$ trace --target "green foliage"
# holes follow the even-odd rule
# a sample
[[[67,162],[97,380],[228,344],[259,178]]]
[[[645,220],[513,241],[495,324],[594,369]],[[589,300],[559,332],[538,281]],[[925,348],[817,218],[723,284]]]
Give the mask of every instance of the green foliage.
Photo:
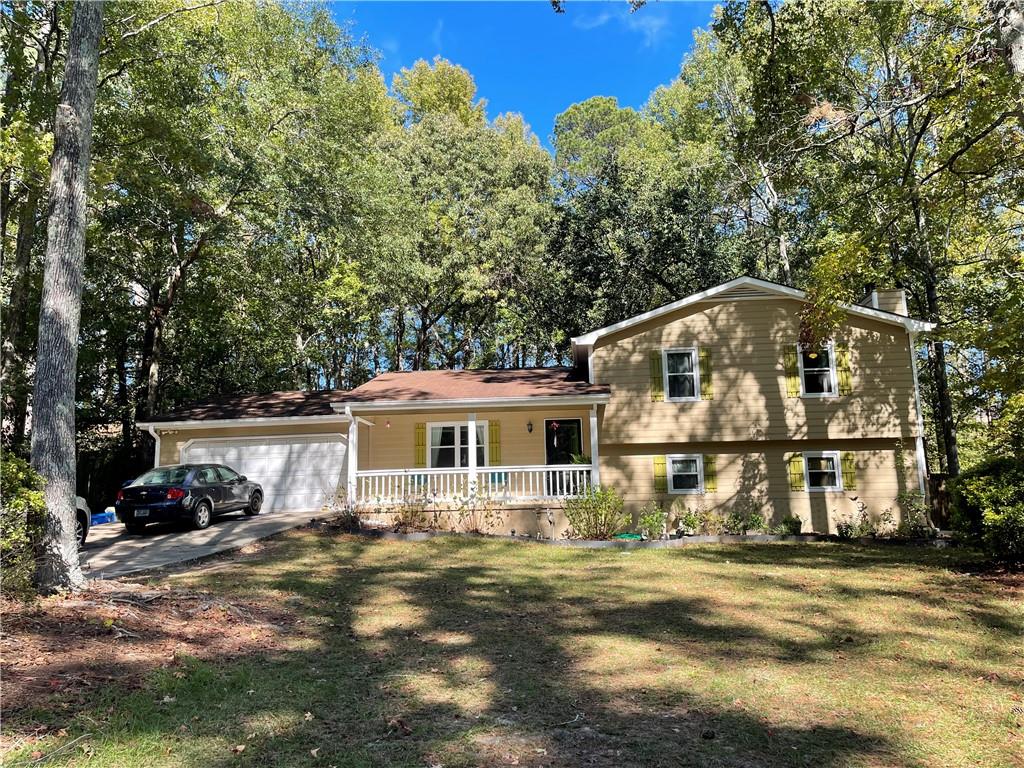
[[[35,563],[34,546],[42,532],[46,510],[43,492],[44,481],[29,465],[25,460],[9,452],[4,452],[0,467],[0,559],[2,563],[3,577],[0,581],[3,596],[18,599],[27,599],[34,595],[33,578]]]
[[[667,513],[659,502],[653,500],[645,504],[638,514],[636,530],[648,539],[660,539],[664,532],[668,517]]]
[[[999,560],[1017,564],[1024,563],[1024,460],[1012,457],[999,457],[959,477],[950,482],[952,520],[956,530],[967,539],[982,546],[988,554]]]
[[[702,508],[695,509],[685,506],[677,516],[675,523],[677,528],[685,534],[694,534],[700,532],[702,525]]]
[[[602,486],[589,488],[578,496],[567,499],[564,503],[564,510],[570,527],[569,535],[573,538],[600,540],[609,539],[614,535],[626,529],[630,523],[629,516],[624,510],[624,501],[615,489]]]
[[[750,532],[760,532],[765,530],[767,526],[763,512],[760,508],[753,504],[737,503],[730,508],[723,520],[724,533],[744,535]]]
[[[783,517],[779,524],[781,533],[788,535],[799,535],[802,531],[803,522],[800,517],[792,515],[788,515]]]

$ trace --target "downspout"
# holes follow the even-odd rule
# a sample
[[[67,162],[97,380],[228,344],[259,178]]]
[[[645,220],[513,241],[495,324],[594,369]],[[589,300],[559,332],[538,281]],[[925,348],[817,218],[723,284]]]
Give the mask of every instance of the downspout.
[[[926,460],[924,444],[924,422],[920,394],[916,353],[916,334],[908,330],[908,336],[914,387],[917,433],[915,444],[918,471],[919,487],[923,499],[927,499],[926,466]]]
[[[154,439],[155,443],[154,464],[154,468],[160,466],[161,442],[160,436],[156,430],[155,425],[151,424],[148,427],[148,432]]]

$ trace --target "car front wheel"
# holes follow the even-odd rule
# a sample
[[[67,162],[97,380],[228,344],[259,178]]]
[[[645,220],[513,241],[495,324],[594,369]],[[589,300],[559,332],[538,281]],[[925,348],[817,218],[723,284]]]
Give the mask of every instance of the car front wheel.
[[[196,505],[192,515],[192,522],[194,529],[201,530],[208,528],[212,521],[212,510],[208,502],[202,501]]]
[[[263,499],[262,494],[258,491],[254,491],[250,497],[249,503],[245,510],[245,513],[250,516],[254,516],[259,514],[261,510]]]
[[[77,544],[80,549],[84,547],[87,535],[87,529],[84,521],[80,513],[75,516],[76,518],[75,533]]]

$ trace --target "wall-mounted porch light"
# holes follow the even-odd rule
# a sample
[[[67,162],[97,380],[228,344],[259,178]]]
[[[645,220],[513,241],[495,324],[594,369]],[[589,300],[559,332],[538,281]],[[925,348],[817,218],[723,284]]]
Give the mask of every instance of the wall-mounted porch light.
[[[531,419],[527,423],[527,429],[528,433],[532,433],[533,429],[533,424]]]

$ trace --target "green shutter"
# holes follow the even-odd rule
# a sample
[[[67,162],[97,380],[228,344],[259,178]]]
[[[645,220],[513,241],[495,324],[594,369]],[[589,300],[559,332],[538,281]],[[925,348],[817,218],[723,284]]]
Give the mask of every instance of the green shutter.
[[[665,400],[663,370],[663,358],[660,350],[653,350],[650,354],[651,402],[660,402]]]
[[[786,380],[786,385],[787,397],[792,398],[800,397],[801,388],[800,386],[797,350],[795,346],[789,346],[784,349],[784,365]]]
[[[655,493],[667,493],[668,488],[666,460],[665,456],[653,456],[654,482],[654,489]]]
[[[842,487],[846,490],[856,490],[857,486],[855,453],[851,452],[841,452]]]
[[[488,461],[491,466],[499,466],[501,462],[500,429],[500,421],[489,421],[488,432],[489,430],[488,443]]]
[[[698,353],[699,363],[700,385],[700,395],[702,399],[709,400],[714,399],[714,393],[712,375],[711,355],[709,350],[705,348],[700,348]]]
[[[707,493],[715,493],[717,490],[717,482],[716,459],[716,455],[703,455],[704,484],[704,491]]]
[[[426,437],[426,423],[415,423],[415,465],[418,469],[426,467],[426,452],[427,448]]]
[[[789,472],[790,486],[792,490],[805,490],[804,469],[804,461],[801,453],[796,453],[791,456],[789,460]]]
[[[836,345],[834,349],[836,357],[836,361],[838,384],[838,390],[840,395],[848,395],[852,393],[852,375],[849,348]]]

